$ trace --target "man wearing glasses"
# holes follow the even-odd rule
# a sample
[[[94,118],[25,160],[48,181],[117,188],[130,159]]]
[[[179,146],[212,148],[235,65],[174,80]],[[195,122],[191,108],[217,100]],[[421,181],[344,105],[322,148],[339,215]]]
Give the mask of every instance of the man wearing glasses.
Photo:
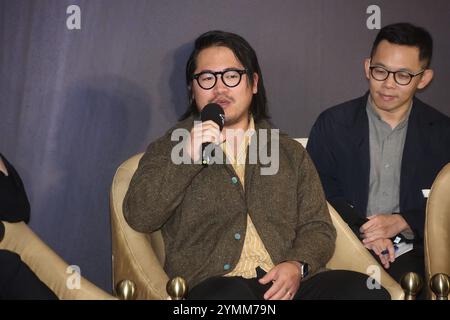
[[[181,276],[186,280],[190,289],[188,299],[256,299],[279,300],[305,299],[384,299],[390,296],[381,286],[378,290],[368,290],[366,275],[348,271],[325,271],[324,267],[333,254],[336,234],[330,218],[318,175],[306,151],[297,142],[282,134],[266,141],[265,145],[257,144],[258,148],[269,148],[268,144],[279,144],[279,170],[273,175],[261,175],[261,163],[252,164],[248,161],[251,149],[260,139],[262,132],[273,131],[268,121],[266,97],[262,74],[255,52],[246,40],[236,34],[220,31],[211,31],[200,36],[195,42],[195,47],[186,65],[186,79],[189,101],[188,110],[176,127],[148,147],[131,182],[124,201],[124,215],[131,227],[141,232],[152,232],[161,229],[166,249],[165,270],[170,277]],[[170,156],[176,143],[170,138],[175,129],[185,128],[190,134],[186,150],[193,162],[175,165]],[[210,121],[194,124],[204,107],[212,102],[221,105],[225,114],[225,122],[222,132],[216,123]],[[216,143],[216,151],[225,153],[229,161],[225,164],[198,165],[201,154],[201,143]],[[253,129],[255,134],[249,136],[243,133]]]
[[[433,72],[430,68],[432,53],[432,37],[425,29],[406,23],[398,23],[382,28],[375,39],[370,58],[365,60],[365,73],[369,83],[369,92],[362,97],[328,109],[319,116],[311,131],[307,148],[318,170],[328,201],[336,208],[369,250],[378,257],[389,273],[398,281],[405,272],[412,271],[424,276],[423,241],[426,198],[433,181],[440,169],[450,161],[450,119],[413,96],[417,90],[424,89],[432,80]],[[414,249],[396,258],[396,253],[401,247]]]

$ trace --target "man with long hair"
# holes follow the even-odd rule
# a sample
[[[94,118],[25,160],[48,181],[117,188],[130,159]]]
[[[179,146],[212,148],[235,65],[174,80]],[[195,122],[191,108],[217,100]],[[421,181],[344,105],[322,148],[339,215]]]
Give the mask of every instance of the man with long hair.
[[[139,231],[149,233],[161,229],[166,251],[165,270],[170,277],[183,276],[191,289],[188,299],[352,299],[383,299],[389,296],[385,289],[371,290],[367,288],[367,276],[349,271],[326,271],[324,267],[334,252],[336,233],[330,218],[320,180],[308,155],[299,143],[274,129],[268,121],[267,102],[261,69],[255,52],[248,42],[237,34],[220,31],[210,31],[200,36],[187,63],[186,78],[190,104],[180,123],[161,138],[150,144],[132,180],[124,201],[124,215],[130,226]],[[178,129],[184,129],[189,133],[184,150],[191,163],[174,164],[172,151],[176,146],[171,135]],[[223,131],[215,121],[196,122],[204,107],[212,103],[220,105],[225,115]],[[199,163],[202,156],[202,144],[214,143],[216,154],[225,154],[228,163],[216,163],[206,166]],[[277,150],[271,155],[278,164],[271,174],[263,174],[266,164],[254,160],[252,149],[260,151]]]

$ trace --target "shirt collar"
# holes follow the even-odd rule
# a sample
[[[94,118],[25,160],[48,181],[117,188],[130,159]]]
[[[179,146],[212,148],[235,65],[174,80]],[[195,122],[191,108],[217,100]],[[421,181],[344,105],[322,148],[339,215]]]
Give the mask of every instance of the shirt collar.
[[[372,116],[380,122],[384,124],[388,125],[381,117],[376,111],[374,104],[373,104],[371,96],[369,95],[367,100],[366,109],[370,117],[371,116]],[[411,112],[413,102],[412,100],[409,108],[403,120],[393,129],[392,130],[402,129],[407,125],[409,117]]]

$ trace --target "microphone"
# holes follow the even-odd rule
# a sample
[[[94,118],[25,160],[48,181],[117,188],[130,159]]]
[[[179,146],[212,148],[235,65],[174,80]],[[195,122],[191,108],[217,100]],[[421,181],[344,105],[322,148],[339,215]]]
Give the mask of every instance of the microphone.
[[[209,103],[202,109],[200,117],[202,122],[211,120],[215,122],[219,127],[221,132],[223,128],[225,120],[225,114],[223,108],[219,104],[213,103]],[[202,164],[206,166],[210,163],[210,159],[213,154],[206,154],[206,147],[211,143],[202,143]]]

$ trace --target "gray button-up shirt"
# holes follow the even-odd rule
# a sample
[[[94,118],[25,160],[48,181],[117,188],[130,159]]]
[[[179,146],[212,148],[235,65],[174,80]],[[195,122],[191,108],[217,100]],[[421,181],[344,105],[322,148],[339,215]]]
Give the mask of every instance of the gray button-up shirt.
[[[369,126],[370,160],[370,169],[369,192],[368,202],[366,215],[369,216],[376,214],[387,214],[398,213],[400,210],[399,202],[400,196],[400,183],[401,165],[408,124],[408,120],[411,108],[409,110],[404,120],[399,123],[393,130],[389,124],[382,120],[380,116],[376,113],[369,96],[366,107],[366,111],[368,116]]]

